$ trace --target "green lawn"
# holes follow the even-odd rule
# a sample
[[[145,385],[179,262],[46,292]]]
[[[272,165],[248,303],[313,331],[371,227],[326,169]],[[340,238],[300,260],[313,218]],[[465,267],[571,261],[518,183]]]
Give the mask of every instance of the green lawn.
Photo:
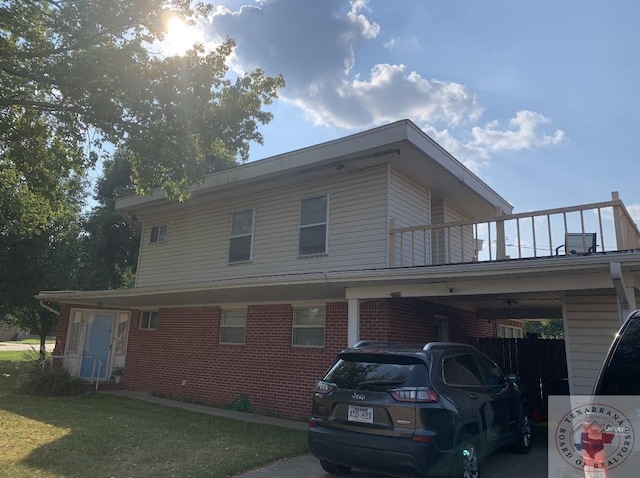
[[[16,392],[16,380],[29,366],[24,360],[21,352],[0,352],[0,477],[20,478],[25,477],[221,477],[230,476],[287,457],[308,452],[305,432],[209,416],[131,399],[102,394],[92,394],[76,397],[37,397],[21,395]]]

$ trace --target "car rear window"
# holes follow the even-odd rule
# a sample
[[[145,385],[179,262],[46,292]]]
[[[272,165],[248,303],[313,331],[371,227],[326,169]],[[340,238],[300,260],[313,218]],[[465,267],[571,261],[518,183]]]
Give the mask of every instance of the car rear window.
[[[640,368],[638,365],[640,362],[640,319],[631,319],[627,324],[618,340],[616,345],[612,348],[610,356],[604,366],[598,389],[596,393],[600,395],[640,395]]]
[[[335,383],[339,388],[348,389],[382,391],[386,391],[400,387],[423,387],[429,384],[427,365],[423,360],[415,357],[388,355],[341,354],[338,360],[325,377],[325,381]]]

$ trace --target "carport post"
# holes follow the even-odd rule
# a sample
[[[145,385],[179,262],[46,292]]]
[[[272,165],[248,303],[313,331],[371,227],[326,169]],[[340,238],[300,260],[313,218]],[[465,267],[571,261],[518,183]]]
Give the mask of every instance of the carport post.
[[[346,344],[350,347],[356,344],[360,339],[360,335],[359,331],[360,327],[360,314],[359,316],[360,309],[359,307],[360,303],[359,299],[349,299],[348,302],[348,338],[347,336],[348,344]]]

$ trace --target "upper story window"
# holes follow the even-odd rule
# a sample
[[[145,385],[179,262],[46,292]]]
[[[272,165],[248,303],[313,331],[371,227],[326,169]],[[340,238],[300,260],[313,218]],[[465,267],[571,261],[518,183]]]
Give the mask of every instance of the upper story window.
[[[252,248],[254,225],[254,221],[255,209],[249,209],[247,210],[239,211],[232,213],[232,218],[231,235],[229,249],[229,263],[242,262],[246,262],[252,260]]]
[[[327,250],[328,218],[328,196],[325,195],[301,200],[300,213],[299,246],[299,255],[326,254]]]
[[[232,309],[228,310],[223,310],[221,317],[220,340],[220,344],[228,344],[241,345],[245,343],[247,313],[246,309]]]
[[[140,324],[140,329],[145,330],[153,330],[157,329],[158,311],[143,311],[141,315]]]
[[[162,243],[168,241],[168,225],[161,225],[159,226],[154,226],[151,228],[150,243]]]
[[[298,308],[294,309],[292,341],[292,346],[320,347],[324,347],[325,337],[325,307],[312,307],[310,308]]]

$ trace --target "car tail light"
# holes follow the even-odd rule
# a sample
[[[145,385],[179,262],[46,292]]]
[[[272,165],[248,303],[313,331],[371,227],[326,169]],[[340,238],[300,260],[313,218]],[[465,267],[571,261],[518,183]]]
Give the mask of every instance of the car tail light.
[[[315,392],[319,394],[325,395],[329,394],[338,387],[337,386],[337,385],[333,383],[322,381],[317,381],[315,387]]]
[[[439,398],[436,392],[426,387],[406,387],[392,390],[391,395],[396,401],[403,402],[411,402],[430,403],[437,402]]]

